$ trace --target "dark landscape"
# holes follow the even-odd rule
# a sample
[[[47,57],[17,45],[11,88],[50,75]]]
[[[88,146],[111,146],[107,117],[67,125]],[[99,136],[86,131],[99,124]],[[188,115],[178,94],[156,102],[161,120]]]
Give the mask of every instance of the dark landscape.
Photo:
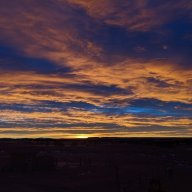
[[[107,191],[112,192],[188,192],[192,191],[192,138],[123,138],[119,139],[115,138],[90,138],[86,139],[67,139],[63,140],[45,139],[0,139],[0,192],[11,192],[15,191],[22,192],[101,192]]]

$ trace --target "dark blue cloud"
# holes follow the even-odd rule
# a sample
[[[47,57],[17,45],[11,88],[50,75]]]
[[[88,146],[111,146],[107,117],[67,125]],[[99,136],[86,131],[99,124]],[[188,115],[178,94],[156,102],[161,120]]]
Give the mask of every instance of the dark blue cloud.
[[[192,57],[191,51],[192,47],[192,39],[188,38],[192,35],[192,22],[184,17],[183,18],[179,18],[174,20],[174,21],[169,23],[163,27],[163,29],[167,34],[166,39],[166,43],[168,46],[168,50],[170,55],[173,59],[175,63],[176,63],[182,68],[192,68],[192,61],[191,63]]]
[[[95,105],[84,102],[67,102],[45,101],[41,101],[40,103],[32,105],[22,104],[13,104],[15,105],[7,104],[0,104],[0,109],[3,110],[9,110],[22,111],[27,113],[36,112],[42,112],[61,111],[66,111],[72,108],[73,108],[81,110],[92,111],[96,113],[99,113],[107,115],[124,115],[129,114],[143,116],[154,116],[181,117],[185,117],[190,118],[192,115],[192,104],[188,104],[179,102],[164,102],[159,100],[153,99],[139,99],[137,100],[131,101],[128,106],[122,107],[114,107],[109,104],[108,104],[101,106],[95,106]]]
[[[98,95],[108,96],[113,95],[128,95],[133,94],[132,90],[130,89],[131,90],[127,89],[124,89],[120,88],[115,85],[109,85],[111,86],[103,85],[96,85],[88,83],[86,84],[74,84],[64,85],[65,88],[73,89],[78,90],[85,92],[90,92],[95,94]]]
[[[109,64],[114,64],[123,59],[129,58],[145,60],[160,59],[160,58],[169,60],[172,63],[174,63],[182,68],[187,68],[192,67],[191,61],[192,59],[191,51],[192,45],[192,40],[187,37],[191,37],[192,33],[192,22],[186,17],[176,17],[168,23],[163,24],[159,27],[155,29],[147,31],[129,31],[125,28],[117,26],[105,25],[92,36],[92,41],[102,47],[105,54],[104,54],[102,59]]]
[[[39,103],[35,104],[8,104],[0,103],[0,110],[11,110],[24,112],[29,113],[36,112],[40,112],[45,113],[55,111],[66,111],[69,109],[74,108],[86,110],[91,111],[91,110],[100,109],[100,107],[84,102],[75,102],[77,101],[71,102],[60,102],[52,101],[46,100],[48,101],[40,101]]]
[[[192,104],[188,104],[179,102],[166,102],[154,99],[136,99],[128,102],[127,107],[124,103],[124,107],[116,106],[118,107],[113,107],[108,104],[99,108],[95,109],[95,112],[107,114],[105,115],[125,115],[127,114],[134,115],[142,117],[153,117],[157,116],[166,117],[185,117],[190,118],[192,115]]]
[[[153,84],[158,87],[165,88],[172,86],[172,84],[168,84],[167,82],[151,77],[147,78],[147,80],[148,82]]]
[[[64,102],[48,101],[42,101],[40,105],[44,106],[48,106],[53,109],[68,110],[66,109],[75,108],[89,110],[91,110],[99,108],[100,107],[95,106],[95,105],[84,102],[79,102],[75,101],[71,102]]]
[[[112,63],[118,61],[114,60],[114,56],[120,56],[124,58],[131,57],[129,58],[146,59],[151,59],[156,58],[167,57],[168,53],[163,50],[162,44],[158,42],[159,38],[159,33],[153,31],[145,32],[134,32],[128,31],[124,28],[115,26],[105,26],[95,35],[94,40],[96,44],[98,44],[103,47],[103,48],[105,52],[105,59]]]
[[[29,72],[31,71],[36,73],[47,74],[56,74],[54,73],[61,74],[70,73],[71,71],[72,70],[68,67],[59,67],[55,64],[47,60],[38,58],[32,58],[20,53],[18,53],[20,52],[12,47],[11,47],[4,45],[0,45],[0,57],[1,61],[0,66],[0,70],[5,71],[11,72],[12,71],[20,71]]]
[[[49,108],[51,107],[47,105],[37,104],[29,105],[31,104],[8,104],[0,103],[0,110],[10,110],[24,112],[28,113],[37,112],[50,112],[54,110],[54,108]]]
[[[192,115],[192,104],[188,104],[179,102],[166,102],[154,99],[139,99],[137,100],[133,100],[130,104],[125,110],[126,111],[129,113],[138,114],[157,116],[165,116],[184,117],[191,117]]]

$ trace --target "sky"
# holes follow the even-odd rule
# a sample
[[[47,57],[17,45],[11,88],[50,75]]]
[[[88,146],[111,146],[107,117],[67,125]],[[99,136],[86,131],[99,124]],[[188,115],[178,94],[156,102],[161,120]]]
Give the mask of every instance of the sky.
[[[62,138],[105,137],[192,137],[192,0],[71,0],[0,0],[0,138],[37,138],[41,137]]]

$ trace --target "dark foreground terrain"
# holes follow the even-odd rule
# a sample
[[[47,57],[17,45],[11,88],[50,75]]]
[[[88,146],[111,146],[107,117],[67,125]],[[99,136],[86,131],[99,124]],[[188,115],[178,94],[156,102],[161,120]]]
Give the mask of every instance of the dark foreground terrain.
[[[172,139],[168,138],[164,139],[146,139],[101,139],[93,138],[82,140],[58,140],[44,139],[28,140],[30,139],[14,140],[4,139],[0,140],[0,191],[3,192],[192,192],[192,139]]]

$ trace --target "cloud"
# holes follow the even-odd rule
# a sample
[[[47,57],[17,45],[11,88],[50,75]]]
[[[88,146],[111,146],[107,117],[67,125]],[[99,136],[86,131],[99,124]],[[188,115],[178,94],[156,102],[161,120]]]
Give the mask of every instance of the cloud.
[[[183,134],[190,135],[191,123],[190,117],[191,113],[192,78],[191,51],[192,42],[190,38],[192,31],[190,19],[192,6],[190,1],[161,1],[139,0],[133,1],[101,0],[92,0],[88,1],[82,0],[32,0],[17,0],[13,2],[1,0],[0,13],[0,110],[0,130],[16,127],[19,128],[8,132],[4,132],[4,136],[12,134],[17,136],[30,134],[34,136],[44,135],[61,136],[71,136],[72,132],[64,133],[67,128],[74,132],[92,130],[88,134],[97,135],[105,136],[130,134],[151,135],[173,135]],[[32,132],[28,129],[33,126]],[[44,128],[40,132],[39,128]]]
[[[123,0],[120,2],[117,0],[92,0],[88,1],[84,0],[68,0],[68,1],[80,6],[84,8],[88,13],[90,15],[108,24],[127,28],[128,30],[139,31],[146,31],[160,26],[171,21],[180,14],[190,15],[190,12],[192,8],[192,4],[189,0],[181,1],[177,1],[173,0],[169,1],[162,1],[142,0]]]

